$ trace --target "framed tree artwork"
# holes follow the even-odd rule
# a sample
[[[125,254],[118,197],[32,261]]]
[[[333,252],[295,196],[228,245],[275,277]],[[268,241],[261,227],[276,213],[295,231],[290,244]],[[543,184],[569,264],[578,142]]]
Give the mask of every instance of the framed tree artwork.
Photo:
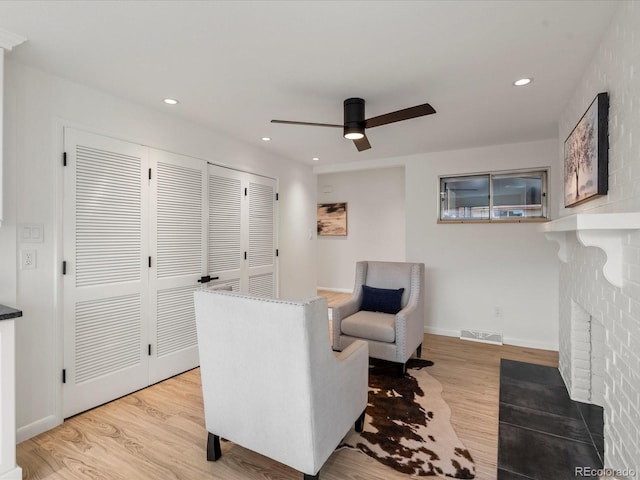
[[[326,203],[317,205],[317,234],[320,236],[347,236],[347,202],[340,202],[338,203]]]
[[[606,195],[608,190],[608,109],[609,105],[608,92],[598,94],[564,143],[564,207],[573,207],[586,201],[602,195]]]

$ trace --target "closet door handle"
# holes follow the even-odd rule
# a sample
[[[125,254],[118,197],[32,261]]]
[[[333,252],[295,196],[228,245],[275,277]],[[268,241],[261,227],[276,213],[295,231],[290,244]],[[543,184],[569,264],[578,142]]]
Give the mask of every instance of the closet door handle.
[[[205,276],[202,276],[198,281],[198,283],[207,283],[213,280],[218,280],[219,278],[218,276],[214,277],[210,277],[209,275]]]

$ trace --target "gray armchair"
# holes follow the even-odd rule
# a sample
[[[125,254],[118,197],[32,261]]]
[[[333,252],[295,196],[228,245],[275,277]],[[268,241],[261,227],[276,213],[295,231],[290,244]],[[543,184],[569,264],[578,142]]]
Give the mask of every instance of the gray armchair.
[[[369,356],[398,363],[400,375],[406,373],[406,362],[415,351],[420,357],[424,334],[424,283],[425,269],[423,263],[385,262],[360,261],[356,265],[356,275],[353,294],[350,299],[333,308],[332,324],[333,328],[333,350],[341,351],[357,340],[365,340],[369,345]]]

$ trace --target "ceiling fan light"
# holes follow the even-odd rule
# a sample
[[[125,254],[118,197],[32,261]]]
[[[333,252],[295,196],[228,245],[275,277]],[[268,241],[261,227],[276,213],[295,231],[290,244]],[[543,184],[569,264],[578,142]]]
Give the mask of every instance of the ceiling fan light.
[[[532,80],[531,78],[523,78],[516,80],[513,84],[516,86],[524,86],[529,84],[533,81]]]
[[[352,131],[344,133],[344,137],[350,140],[356,140],[361,139],[365,136],[362,132],[356,131]]]
[[[359,98],[349,98],[344,101],[344,121],[343,136],[350,140],[359,140],[364,138],[364,128],[365,114],[364,107],[365,103],[363,99]]]

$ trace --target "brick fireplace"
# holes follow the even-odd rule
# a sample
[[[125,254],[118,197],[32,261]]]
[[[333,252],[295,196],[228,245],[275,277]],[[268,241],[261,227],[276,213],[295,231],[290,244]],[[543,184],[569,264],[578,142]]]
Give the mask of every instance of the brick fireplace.
[[[619,477],[639,480],[640,454],[640,353],[637,347],[640,343],[640,213],[620,214],[578,214],[550,222],[543,227],[548,238],[560,244],[559,256],[562,261],[560,272],[560,304],[559,315],[560,371],[572,399],[604,407],[605,468],[617,469],[625,473]]]
[[[571,333],[571,362],[572,368],[571,373],[572,399],[604,407],[605,339],[605,332],[604,325],[601,320],[593,316],[583,307],[571,298],[570,311]]]

